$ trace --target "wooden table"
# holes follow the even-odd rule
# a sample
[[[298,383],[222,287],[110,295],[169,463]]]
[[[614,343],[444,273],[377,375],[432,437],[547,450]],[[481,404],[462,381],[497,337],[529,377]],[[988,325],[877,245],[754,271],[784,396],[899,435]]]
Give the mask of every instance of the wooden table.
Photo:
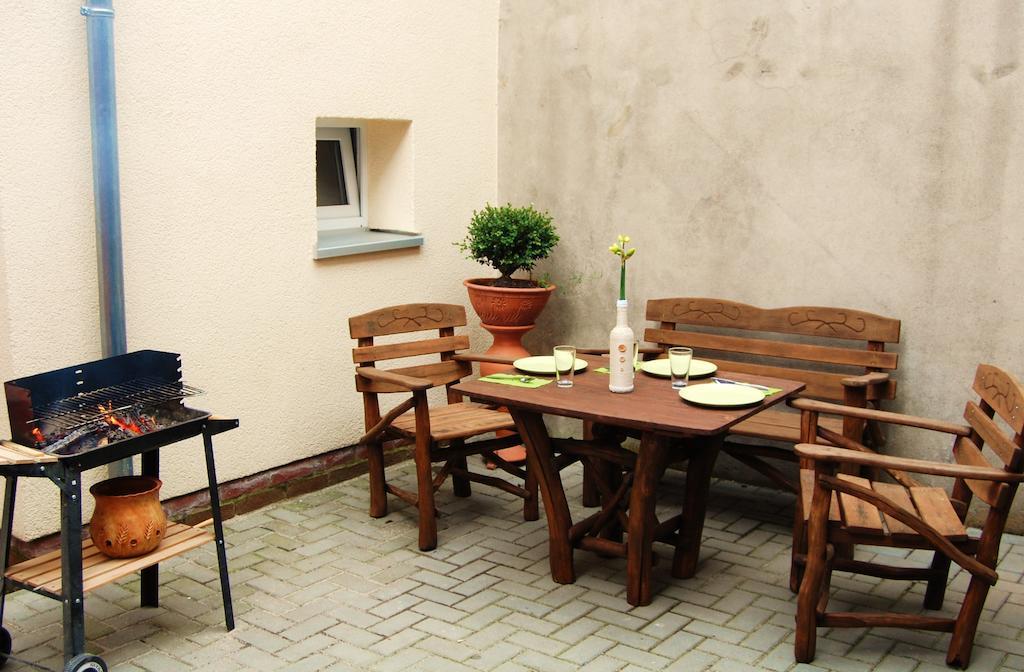
[[[726,431],[732,426],[804,389],[804,383],[768,377],[718,372],[722,376],[783,389],[760,404],[740,409],[710,409],[694,407],[682,401],[667,379],[653,378],[638,372],[634,393],[614,394],[608,390],[608,375],[592,371],[606,364],[605,357],[583,356],[589,363],[588,371],[576,375],[573,388],[558,388],[554,383],[537,388],[524,388],[472,380],[460,383],[452,389],[473,399],[507,406],[526,445],[528,469],[537,476],[544,501],[549,531],[549,561],[554,582],[574,583],[573,548],[580,542],[579,526],[574,530],[566,498],[553,457],[552,444],[542,418],[547,414],[590,420],[600,425],[633,430],[641,439],[632,478],[627,525],[627,541],[621,554],[627,558],[627,601],[634,606],[651,603],[650,579],[654,536],[679,522],[671,574],[679,578],[690,578],[696,570],[712,469]],[[684,458],[689,458],[683,512],[668,525],[658,522],[655,515],[655,488],[669,463]],[[611,549],[613,542],[604,539],[604,545]]]

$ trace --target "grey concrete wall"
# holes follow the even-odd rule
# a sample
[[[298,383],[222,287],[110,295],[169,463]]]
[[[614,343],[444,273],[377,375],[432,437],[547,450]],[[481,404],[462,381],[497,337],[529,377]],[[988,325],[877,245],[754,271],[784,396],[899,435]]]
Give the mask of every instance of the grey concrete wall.
[[[600,345],[613,322],[617,267],[607,248],[619,231],[631,234],[639,251],[629,265],[633,328],[641,327],[643,299],[671,295],[720,296],[767,307],[806,304],[849,306],[903,319],[899,410],[951,419],[960,417],[976,364],[990,361],[1024,378],[1022,175],[1024,152],[1021,135],[1024,74],[1020,68],[1024,5],[1013,0],[974,2],[876,2],[726,1],[656,2],[515,0],[502,2],[499,44],[499,198],[534,203],[553,212],[563,240],[547,269],[561,287],[529,344],[540,350],[557,340]],[[946,457],[949,443],[909,440],[893,450],[926,457]]]

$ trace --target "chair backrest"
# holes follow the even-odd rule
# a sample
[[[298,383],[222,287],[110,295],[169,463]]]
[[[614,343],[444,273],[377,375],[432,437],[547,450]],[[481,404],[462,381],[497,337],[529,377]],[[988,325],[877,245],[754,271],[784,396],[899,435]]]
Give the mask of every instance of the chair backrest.
[[[953,457],[960,465],[1002,468],[1009,472],[1020,473],[1024,470],[1024,437],[1024,386],[1008,373],[992,365],[983,364],[978,367],[972,388],[980,397],[979,402],[969,401],[966,406],[964,416],[973,431],[970,437],[958,437],[953,446]],[[983,537],[994,533],[997,539],[1001,535],[1017,488],[1016,484],[958,479],[953,494],[953,498],[970,501],[968,491],[991,507],[983,529]],[[1005,428],[997,424],[996,417],[1005,424]]]
[[[831,307],[803,306],[768,309],[716,298],[680,297],[648,300],[645,317],[660,324],[645,331],[644,340],[664,346],[681,345],[693,347],[699,357],[705,357],[732,371],[799,380],[806,384],[805,396],[836,401],[844,400],[843,378],[870,372],[896,370],[899,354],[885,351],[886,344],[899,342],[901,324],[899,320],[857,310]],[[891,379],[886,386],[869,390],[868,400],[893,399],[897,386]]]
[[[472,373],[471,363],[451,360],[456,351],[470,348],[468,335],[455,335],[454,328],[467,325],[466,312],[464,306],[452,304],[416,303],[388,307],[351,317],[349,321],[350,336],[359,342],[353,350],[353,361],[360,366],[374,366],[379,362],[439,353],[440,361],[427,364],[388,369],[393,372],[431,380],[436,385],[449,385]],[[387,382],[371,381],[356,375],[356,390],[369,393],[402,392],[403,388]],[[430,332],[435,330],[437,334],[424,339],[385,344],[375,344],[375,338],[417,332]]]

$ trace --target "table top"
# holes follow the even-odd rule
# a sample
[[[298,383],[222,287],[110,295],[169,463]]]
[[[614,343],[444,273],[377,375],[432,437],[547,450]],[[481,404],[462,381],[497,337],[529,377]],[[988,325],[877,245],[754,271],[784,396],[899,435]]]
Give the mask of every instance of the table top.
[[[607,365],[607,357],[580,355],[588,364],[588,369],[574,376],[574,387],[561,389],[554,383],[535,388],[528,388],[469,380],[460,383],[452,389],[473,399],[538,412],[589,420],[599,423],[680,436],[715,435],[804,389],[804,382],[725,371],[718,372],[719,376],[782,389],[762,402],[749,407],[725,409],[696,407],[683,401],[667,379],[653,377],[638,371],[635,378],[635,390],[630,393],[611,393],[608,388],[608,375],[593,370]],[[709,383],[710,379],[690,381],[691,385]]]

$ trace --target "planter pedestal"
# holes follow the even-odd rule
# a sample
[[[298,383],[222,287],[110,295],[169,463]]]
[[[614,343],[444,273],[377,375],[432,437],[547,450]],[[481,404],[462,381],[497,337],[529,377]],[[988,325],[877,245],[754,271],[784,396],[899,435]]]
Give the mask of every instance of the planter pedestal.
[[[485,354],[505,357],[515,359],[531,355],[523,346],[521,342],[524,335],[535,327],[535,323],[523,326],[498,326],[481,323],[481,327],[488,331],[493,336],[494,341]],[[525,449],[521,444],[497,451],[498,455],[508,462],[525,462]],[[514,371],[513,367],[508,365],[488,363],[481,363],[479,367],[481,376],[504,372]],[[497,432],[500,437],[512,432]]]
[[[530,356],[529,352],[524,348],[521,342],[524,335],[535,327],[535,323],[524,326],[498,326],[481,323],[481,327],[489,332],[494,338],[493,344],[486,350],[485,354],[505,357],[513,359]],[[480,363],[481,375],[489,375],[493,373],[506,372],[515,370],[510,365],[487,363]]]

